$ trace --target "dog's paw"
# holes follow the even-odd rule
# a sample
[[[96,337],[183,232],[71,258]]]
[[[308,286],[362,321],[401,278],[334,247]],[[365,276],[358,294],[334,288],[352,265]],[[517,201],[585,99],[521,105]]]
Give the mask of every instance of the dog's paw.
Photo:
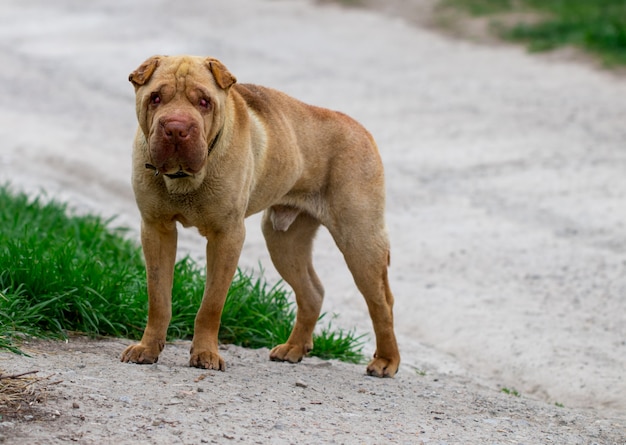
[[[378,377],[393,377],[396,373],[399,367],[399,359],[388,359],[380,357],[375,356],[372,361],[368,364],[366,371],[368,375]]]
[[[192,352],[191,355],[189,365],[192,367],[214,370],[225,371],[225,362],[221,356],[217,353],[212,352],[208,351],[198,353]]]
[[[284,361],[292,363],[296,363],[300,362],[305,355],[310,351],[310,347],[291,344],[286,343],[277,346],[273,348],[270,352],[270,360],[275,361]]]
[[[158,362],[158,356],[163,348],[157,345],[156,347],[146,346],[141,343],[126,347],[119,359],[123,362],[142,364],[152,364]]]

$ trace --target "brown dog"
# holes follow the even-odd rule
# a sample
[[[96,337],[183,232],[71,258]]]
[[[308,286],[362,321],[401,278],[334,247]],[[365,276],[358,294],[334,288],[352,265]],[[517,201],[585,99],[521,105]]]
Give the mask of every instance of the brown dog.
[[[148,320],[141,342],[126,349],[120,359],[125,362],[154,363],[163,349],[171,313],[171,293],[177,242],[176,221],[185,226],[195,226],[207,240],[207,280],[203,299],[196,317],[189,365],[202,368],[225,370],[225,364],[218,352],[218,332],[222,310],[229,286],[236,270],[245,235],[244,217],[264,210],[262,228],[273,263],[283,278],[294,290],[297,303],[297,321],[287,342],[271,350],[271,360],[298,362],[313,348],[312,334],[322,306],[323,288],[312,266],[312,242],[320,224],[326,226],[343,254],[358,287],[366,300],[376,336],[376,353],[367,367],[368,375],[393,376],[398,369],[400,358],[393,327],[393,297],[388,284],[389,244],[385,229],[383,167],[373,138],[361,125],[344,114],[308,105],[272,89],[246,84],[235,84],[236,79],[220,61],[212,58],[155,56],[145,61],[129,78],[136,90],[136,109],[139,125],[134,143],[133,162],[133,187],[142,219],[141,236],[147,271],[149,303]]]

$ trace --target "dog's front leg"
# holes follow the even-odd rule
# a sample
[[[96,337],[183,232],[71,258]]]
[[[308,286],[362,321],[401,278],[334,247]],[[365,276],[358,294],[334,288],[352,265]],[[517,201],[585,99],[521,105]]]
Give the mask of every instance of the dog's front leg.
[[[143,221],[141,229],[142,245],[146,264],[148,299],[148,321],[140,343],[130,346],[122,353],[121,361],[145,364],[157,363],[159,355],[165,345],[167,330],[171,317],[171,297],[177,242],[177,233],[175,223],[171,222],[167,224],[150,224]]]
[[[236,270],[245,235],[245,228],[242,221],[237,227],[229,227],[228,231],[224,232],[207,234],[207,279],[203,299],[196,317],[194,333],[191,349],[190,366],[225,371],[225,363],[218,351],[218,335],[222,311],[230,285]]]

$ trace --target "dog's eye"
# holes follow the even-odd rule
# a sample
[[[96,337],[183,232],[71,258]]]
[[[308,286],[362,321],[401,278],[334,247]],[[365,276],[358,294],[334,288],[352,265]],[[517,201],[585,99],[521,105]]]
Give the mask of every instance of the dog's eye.
[[[202,108],[207,109],[209,109],[211,104],[209,99],[203,98],[201,98],[199,102],[199,106]]]
[[[161,98],[159,94],[159,93],[155,93],[157,92],[151,94],[150,99],[151,103],[156,105],[161,103]]]

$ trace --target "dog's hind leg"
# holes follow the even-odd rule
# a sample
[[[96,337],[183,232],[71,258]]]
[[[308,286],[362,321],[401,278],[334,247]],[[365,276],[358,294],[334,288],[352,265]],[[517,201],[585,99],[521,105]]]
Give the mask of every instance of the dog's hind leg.
[[[295,293],[297,305],[297,315],[295,325],[286,343],[274,347],[270,353],[270,359],[277,361],[299,362],[313,347],[312,335],[322,307],[324,290],[312,264],[312,244],[320,222],[308,214],[291,207],[276,206],[267,210],[264,215],[262,226],[268,249],[273,263],[284,280],[291,286]]]
[[[393,377],[397,371],[400,361],[400,356],[394,331],[393,314],[394,298],[389,286],[387,270],[390,258],[388,240],[382,217],[373,212],[366,216],[357,216],[351,219],[349,211],[344,211],[339,224],[328,227],[337,245],[342,252],[356,284],[366,301],[376,337],[376,351],[373,358],[367,366],[367,374],[381,377]]]

